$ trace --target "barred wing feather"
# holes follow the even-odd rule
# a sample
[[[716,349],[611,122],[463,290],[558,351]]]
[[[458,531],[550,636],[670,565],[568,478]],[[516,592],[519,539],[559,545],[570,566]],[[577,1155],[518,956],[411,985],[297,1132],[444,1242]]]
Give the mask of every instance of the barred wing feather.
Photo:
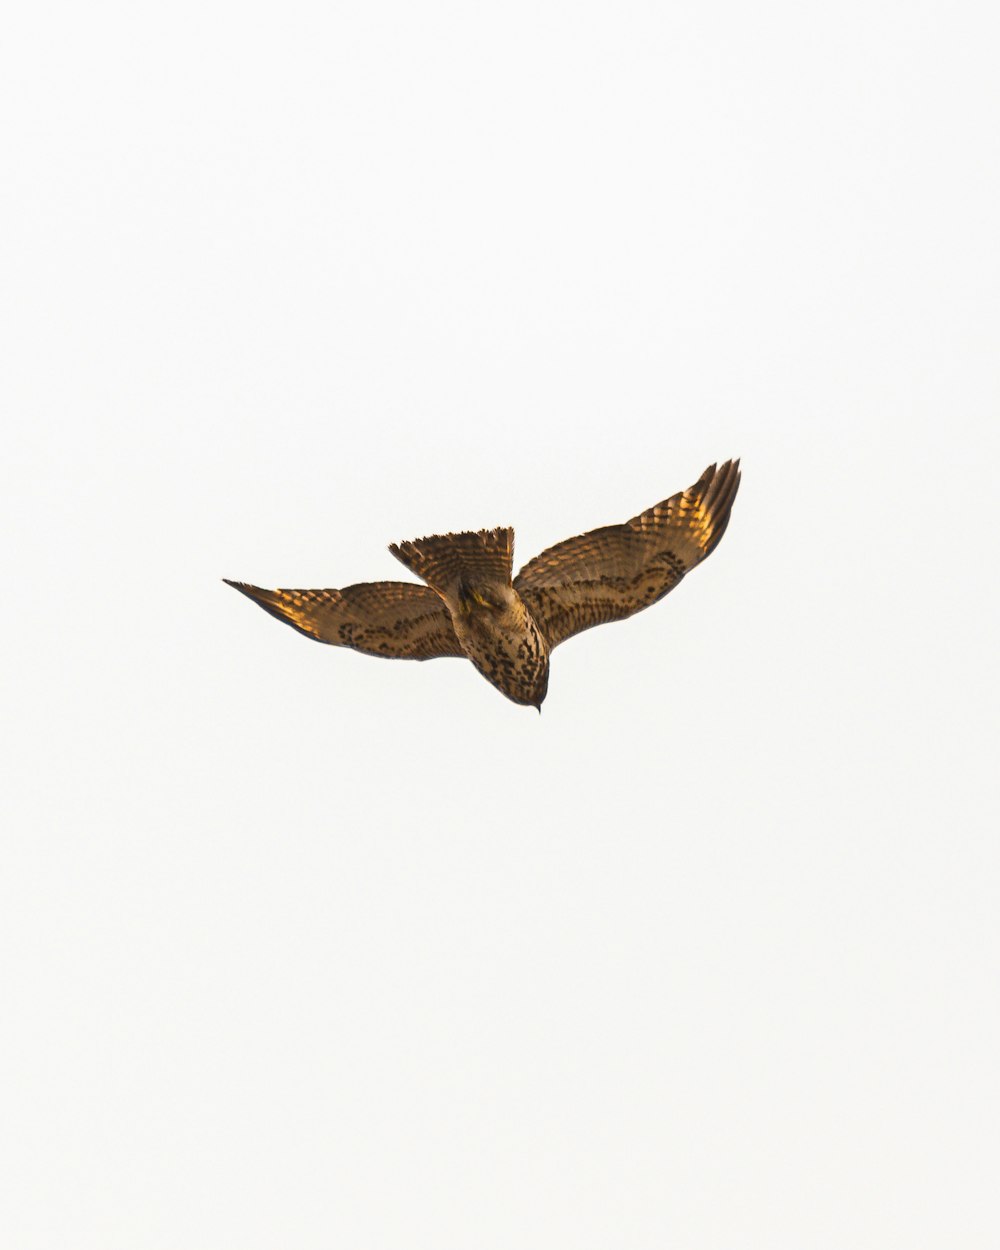
[[[710,466],[695,485],[658,504],[625,523],[604,527],[562,542],[539,554],[521,569],[513,583],[552,648],[577,633],[597,625],[626,618],[658,601],[677,585],[689,570],[712,553],[725,531],[740,480],[738,460]]]
[[[427,586],[400,582],[361,583],[341,589],[289,589],[267,590],[226,579],[227,583],[243,593],[272,615],[309,637],[324,643],[346,647],[377,656],[423,660],[448,656],[459,657],[465,655],[452,628],[450,616],[440,596]]]

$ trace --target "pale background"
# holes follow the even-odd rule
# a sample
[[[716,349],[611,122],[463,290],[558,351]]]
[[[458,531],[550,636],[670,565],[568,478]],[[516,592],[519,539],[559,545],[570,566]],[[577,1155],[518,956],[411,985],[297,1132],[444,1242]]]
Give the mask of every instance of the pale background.
[[[997,791],[997,488],[1000,304],[997,49],[989,5],[957,3],[233,4],[25,4],[6,13],[0,72],[2,163],[4,706],[0,909],[1,1245],[19,1250],[313,1250],[883,1249],[1000,1246],[1000,863]],[[728,534],[713,558],[664,603],[633,621],[586,634],[557,651],[542,717],[504,701],[465,663],[393,664],[314,645],[268,618],[218,579],[310,587],[404,575],[385,544],[431,531],[513,523],[521,559],[574,532],[629,517],[737,454],[745,475]]]

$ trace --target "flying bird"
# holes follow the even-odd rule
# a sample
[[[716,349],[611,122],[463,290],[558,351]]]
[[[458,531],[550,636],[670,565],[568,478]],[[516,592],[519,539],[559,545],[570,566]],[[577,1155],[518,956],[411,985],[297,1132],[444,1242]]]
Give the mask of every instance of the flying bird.
[[[434,536],[390,545],[389,551],[426,584],[389,581],[357,584],[340,589],[267,589],[224,579],[268,612],[312,639],[378,656],[423,660],[447,656],[467,658],[492,685],[514,702],[539,709],[547,691],[550,651],[572,636],[594,626],[627,618],[661,599],[716,548],[725,531],[740,481],[739,460],[709,466],[696,483],[622,524],[603,527],[556,544],[534,557],[512,578],[513,530],[507,527]]]

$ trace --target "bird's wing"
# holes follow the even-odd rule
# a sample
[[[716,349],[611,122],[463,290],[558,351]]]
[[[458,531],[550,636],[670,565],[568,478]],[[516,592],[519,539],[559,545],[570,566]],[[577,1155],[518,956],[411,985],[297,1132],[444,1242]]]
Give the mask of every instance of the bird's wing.
[[[309,637],[321,642],[342,646],[378,656],[424,660],[439,657],[464,655],[451,623],[451,619],[441,598],[427,586],[398,582],[361,583],[341,589],[288,589],[268,590],[226,579],[227,583],[249,597],[266,611]]]
[[[685,574],[712,552],[724,533],[740,480],[739,460],[710,466],[694,486],[669,498],[623,524],[605,527],[561,542],[532,559],[516,576],[513,584],[546,637],[551,648],[575,634],[593,626],[626,618],[658,601],[679,583]]]

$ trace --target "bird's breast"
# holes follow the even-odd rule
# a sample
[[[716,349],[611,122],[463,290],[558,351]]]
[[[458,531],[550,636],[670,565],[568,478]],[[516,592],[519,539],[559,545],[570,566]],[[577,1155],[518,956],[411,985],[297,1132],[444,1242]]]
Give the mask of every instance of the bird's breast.
[[[460,622],[456,622],[456,631],[465,652],[482,675],[508,697],[519,703],[538,705],[544,697],[548,674],[548,651],[544,638],[526,611],[513,619],[471,613]]]

